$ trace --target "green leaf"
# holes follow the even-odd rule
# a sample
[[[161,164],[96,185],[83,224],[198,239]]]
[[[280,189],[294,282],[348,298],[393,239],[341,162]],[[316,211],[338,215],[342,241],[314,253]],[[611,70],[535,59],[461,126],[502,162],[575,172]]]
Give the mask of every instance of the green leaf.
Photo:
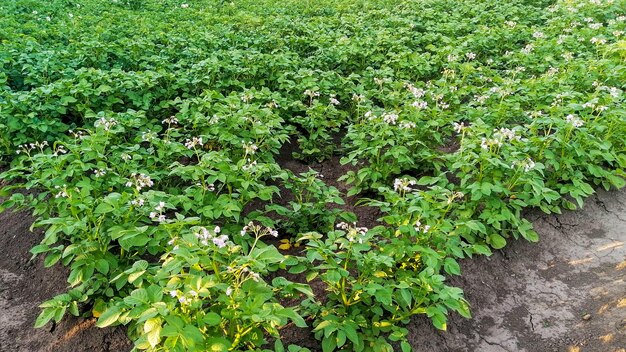
[[[322,330],[334,323],[333,321],[325,320],[324,320],[316,326],[313,330],[314,332],[317,331]]]
[[[355,346],[359,346],[360,344],[360,340],[354,324],[349,322],[343,325],[343,330],[348,338]]]
[[[94,214],[99,215],[111,212],[115,209],[111,204],[102,202],[104,203],[100,203],[96,208],[95,207]]]
[[[339,330],[337,333],[336,342],[338,348],[342,347],[346,342],[346,335],[344,331],[343,330]]]
[[[221,316],[218,314],[214,312],[208,312],[203,319],[203,322],[210,326],[216,326],[220,324],[221,320]]]
[[[274,351],[277,352],[285,352],[285,349],[283,344],[281,340],[280,339],[276,339],[274,345]]]
[[[404,341],[402,341],[400,345],[401,345],[402,352],[411,352],[412,350],[412,348],[408,342]]]
[[[285,260],[285,257],[278,251],[276,247],[272,246],[268,246],[261,248],[255,248],[251,254],[251,256],[257,260],[269,263],[277,263]]]
[[[322,341],[322,351],[325,352],[332,352],[335,350],[336,346],[336,338],[332,336],[331,337],[325,338]]]
[[[228,339],[215,337],[207,339],[206,343],[207,349],[204,351],[211,352],[227,352],[231,346],[232,344]]]
[[[100,259],[96,261],[95,266],[96,270],[99,272],[103,274],[107,274],[109,270],[109,262],[106,260],[104,259]]]
[[[42,310],[42,311],[36,319],[34,327],[37,328],[43,327],[45,325],[51,320],[52,320],[56,313],[57,309],[57,308],[53,307],[51,308],[46,308]]]
[[[458,263],[455,259],[451,258],[446,258],[444,262],[444,270],[449,274],[455,275],[459,275],[461,274],[460,269],[460,267]]]
[[[506,239],[500,235],[498,234],[491,234],[489,237],[489,242],[494,249],[499,249],[503,248],[506,244]]]
[[[476,244],[472,246],[473,249],[476,253],[481,254],[488,256],[492,255],[492,254],[491,250],[487,246],[479,244]]]
[[[106,310],[99,318],[96,324],[96,326],[101,328],[109,326],[116,323],[118,318],[121,314],[119,307],[115,306],[113,306]]]
[[[307,325],[305,321],[296,311],[291,308],[285,308],[281,310],[280,310],[279,314],[290,319],[298,327],[303,328],[307,327]]]
[[[62,252],[61,251],[57,251],[59,252],[52,253],[46,256],[44,262],[44,267],[46,267],[47,268],[52,266],[60,260],[62,256]]]
[[[480,187],[481,187],[482,194],[488,196],[492,193],[491,192],[493,186],[491,183],[487,182],[483,182]]]

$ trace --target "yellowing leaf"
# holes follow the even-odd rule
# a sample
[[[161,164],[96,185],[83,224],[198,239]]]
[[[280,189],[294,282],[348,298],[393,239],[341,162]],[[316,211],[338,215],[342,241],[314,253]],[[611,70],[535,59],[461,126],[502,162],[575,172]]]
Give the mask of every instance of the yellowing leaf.
[[[283,239],[280,241],[281,243],[278,247],[279,249],[284,250],[289,250],[292,246],[289,240],[287,239]]]

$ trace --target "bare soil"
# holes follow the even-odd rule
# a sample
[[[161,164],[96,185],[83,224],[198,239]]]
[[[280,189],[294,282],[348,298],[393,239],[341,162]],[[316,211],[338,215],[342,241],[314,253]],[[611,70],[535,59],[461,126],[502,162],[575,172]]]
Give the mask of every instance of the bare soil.
[[[94,326],[95,321],[91,319],[69,317],[61,321],[58,325],[50,324],[40,329],[33,329],[34,322],[40,311],[38,305],[44,301],[66,291],[68,270],[59,265],[44,269],[43,258],[39,257],[31,260],[30,248],[39,243],[42,237],[41,233],[32,233],[29,229],[34,219],[26,213],[22,212],[13,213],[8,211],[0,214],[0,284],[0,352],[24,352],[47,351],[62,352],[97,351],[129,351],[133,346],[127,338],[124,329],[118,328],[99,329]]]
[[[451,314],[447,332],[437,331],[424,316],[415,318],[409,326],[409,339],[415,351],[458,351],[511,352],[515,351],[626,352],[626,190],[607,193],[602,191],[590,198],[582,210],[556,215],[533,212],[528,216],[541,236],[538,244],[514,241],[490,257],[479,257],[462,261],[462,276],[449,278],[452,284],[463,288],[475,318],[469,320]],[[92,319],[67,318],[57,325],[50,324],[42,329],[31,328],[39,312],[38,304],[66,290],[67,270],[60,266],[44,269],[42,257],[31,260],[29,249],[40,241],[41,234],[28,231],[33,219],[23,212],[4,212],[0,219],[0,351],[128,351],[132,347],[123,328],[97,329]],[[348,188],[335,180],[347,170],[334,159],[328,162],[310,166],[324,174],[326,182],[344,192]],[[299,329],[286,329],[283,333],[284,342],[300,344],[317,352],[319,345],[309,332]],[[378,216],[372,208],[347,205],[346,209],[357,213],[366,226],[374,225]],[[305,172],[309,166],[290,160],[283,166],[295,172]]]
[[[473,319],[467,320],[457,315],[452,315],[446,332],[435,331],[425,318],[416,318],[410,326],[410,339],[416,351],[538,352],[560,351],[573,352],[626,352],[626,189],[609,193],[601,191],[587,200],[583,209],[558,215],[548,215],[534,211],[529,216],[540,236],[540,242],[535,244],[517,240],[492,256],[463,260],[462,265],[462,276],[450,279],[453,284],[463,288],[472,308]]]

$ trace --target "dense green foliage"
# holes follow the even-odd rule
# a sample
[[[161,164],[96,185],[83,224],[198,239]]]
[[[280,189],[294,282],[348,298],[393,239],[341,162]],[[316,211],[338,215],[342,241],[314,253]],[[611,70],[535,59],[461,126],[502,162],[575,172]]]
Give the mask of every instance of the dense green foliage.
[[[37,327],[70,314],[98,317],[98,326],[126,324],[137,349],[176,351],[264,350],[269,336],[277,337],[274,350],[284,350],[280,330],[293,325],[310,329],[325,350],[373,351],[410,350],[404,326],[417,314],[426,314],[437,328],[445,329],[449,311],[471,317],[461,290],[445,284],[445,275],[460,275],[459,259],[504,247],[511,238],[539,239],[522,213],[536,207],[548,213],[579,207],[596,187],[623,187],[626,162],[626,111],[623,106],[626,83],[625,1],[470,1],[464,0],[254,1],[90,0],[16,0],[0,4],[0,162],[5,165],[2,208],[30,208],[45,231],[44,240],[31,253],[45,255],[46,267],[60,262],[70,268],[68,292],[43,303]],[[298,142],[295,158],[312,163],[338,154],[350,170],[343,177],[362,204],[379,208],[383,216],[375,228],[365,229],[354,214],[339,209],[345,197],[314,171],[298,175],[278,165],[278,154],[290,140]],[[310,281],[325,287],[325,296],[314,296]],[[285,252],[275,237],[297,247]],[[289,351],[307,350],[289,345]]]

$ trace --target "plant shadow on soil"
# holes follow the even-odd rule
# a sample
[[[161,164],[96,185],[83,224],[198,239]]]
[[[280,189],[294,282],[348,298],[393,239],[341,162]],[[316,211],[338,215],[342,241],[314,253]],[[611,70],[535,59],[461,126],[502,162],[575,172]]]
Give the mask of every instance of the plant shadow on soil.
[[[478,257],[461,261],[462,276],[449,278],[449,284],[463,288],[475,318],[468,320],[454,314],[450,315],[447,332],[436,330],[425,316],[415,317],[408,326],[410,343],[415,351],[479,351],[492,352],[509,351],[626,352],[626,229],[626,190],[607,193],[601,191],[589,198],[582,210],[556,215],[547,215],[533,210],[528,215],[540,236],[540,242],[536,244],[520,241],[514,241],[490,257]],[[122,327],[99,329],[94,326],[94,319],[67,317],[57,325],[49,324],[40,330],[32,327],[39,312],[38,304],[66,290],[67,269],[58,265],[45,269],[42,257],[32,259],[28,251],[43,237],[40,232],[31,233],[29,228],[33,220],[26,212],[7,212],[0,214],[0,247],[4,251],[0,258],[0,351],[127,351],[133,348]],[[293,159],[294,144],[289,144],[281,151],[277,163],[297,174],[314,169],[324,175],[324,181],[345,194],[349,187],[338,180],[353,166],[340,164],[338,155],[322,163],[306,164]],[[320,345],[309,330],[289,326],[280,332],[284,345],[297,344],[315,351],[320,351]],[[374,227],[380,214],[374,207],[353,206],[357,198],[351,197],[341,208],[356,213],[360,226]],[[315,295],[323,296],[324,287],[320,282],[311,282]],[[291,275],[287,279],[304,282],[303,275]]]

